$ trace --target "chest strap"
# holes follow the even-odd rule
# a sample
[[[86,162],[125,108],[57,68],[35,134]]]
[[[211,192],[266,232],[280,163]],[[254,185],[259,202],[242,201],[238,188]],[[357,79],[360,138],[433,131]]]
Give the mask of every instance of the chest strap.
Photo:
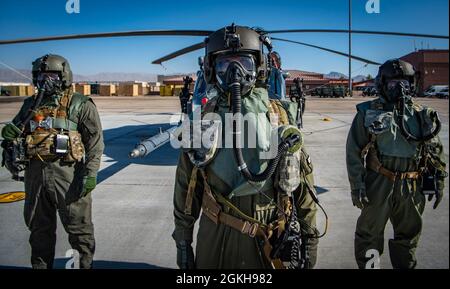
[[[188,187],[187,195],[186,196],[184,213],[188,215],[192,215],[192,206],[193,198],[196,186],[198,176],[197,175],[198,171],[198,167],[194,166],[193,170],[192,170]]]
[[[286,111],[283,106],[279,100],[272,100],[272,98],[269,102],[268,110],[269,114],[274,114],[278,116],[278,124],[275,125],[289,125],[289,119]]]
[[[77,131],[78,126],[77,123],[74,122],[69,119],[65,118],[53,118],[53,128],[58,129],[62,129],[70,131]]]
[[[263,251],[264,255],[274,269],[283,269],[284,267],[280,259],[271,259],[270,255],[272,248],[266,230],[270,230],[270,226],[263,224],[252,218],[247,216],[238,210],[232,203],[225,204],[235,211],[240,215],[243,214],[247,220],[243,220],[222,211],[222,207],[216,200],[207,181],[206,171],[200,170],[201,173],[204,180],[204,192],[202,200],[202,209],[204,214],[213,222],[217,225],[220,223],[252,238],[257,237],[261,238],[264,242]],[[220,198],[218,194],[216,197]]]
[[[375,143],[376,137],[373,133],[370,136],[370,142],[365,146],[361,152],[362,159],[365,159],[366,168],[370,169],[384,176],[394,183],[396,180],[413,179],[418,179],[421,175],[420,171],[408,172],[394,172],[387,169],[383,166],[378,157]]]

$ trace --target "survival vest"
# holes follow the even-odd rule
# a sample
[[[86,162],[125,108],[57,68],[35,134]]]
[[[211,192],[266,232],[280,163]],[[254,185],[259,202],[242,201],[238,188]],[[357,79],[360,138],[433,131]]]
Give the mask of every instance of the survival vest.
[[[42,161],[52,161],[57,159],[61,159],[65,162],[81,162],[84,156],[84,147],[82,141],[81,135],[78,131],[78,124],[80,111],[83,104],[90,99],[89,97],[67,90],[57,103],[43,103],[33,112],[33,117],[27,125],[25,130],[26,140],[25,138],[27,156],[31,159],[38,159]],[[30,98],[25,101],[25,111],[29,112],[33,104],[33,99]]]
[[[419,142],[405,139],[397,123],[398,113],[397,109],[389,110],[385,109],[385,103],[379,98],[372,101],[362,103],[357,106],[357,110],[364,113],[364,125],[370,136],[370,141],[361,152],[361,156],[366,162],[366,167],[374,171],[383,175],[392,181],[400,179],[418,179],[426,168],[427,164],[427,160],[431,159],[425,149],[425,145],[429,145],[433,141],[430,141],[426,144]],[[413,102],[408,105],[405,111],[405,121],[409,131],[417,135],[425,134],[433,129],[433,124],[429,117],[430,109]],[[405,158],[413,160],[417,163],[417,170],[409,172],[396,172],[386,169],[378,159],[383,156]]]
[[[302,183],[315,192],[312,176],[312,165],[309,157],[304,150],[302,146],[295,155],[295,164],[284,163],[285,167],[280,170],[283,165],[283,160],[279,164],[279,168],[272,177],[264,182],[251,184],[247,182],[238,170],[232,149],[218,149],[213,160],[204,167],[197,167],[195,161],[190,160],[194,165],[190,178],[185,204],[185,214],[190,215],[192,211],[192,203],[198,178],[202,176],[204,191],[202,201],[202,209],[204,214],[216,224],[221,223],[251,237],[257,237],[264,241],[263,252],[267,260],[271,263],[272,267],[280,269],[285,267],[280,259],[273,259],[270,255],[273,247],[269,241],[270,237],[279,237],[284,230],[287,221],[285,216],[289,216],[292,209],[292,204],[288,196],[279,190],[280,182],[290,189],[295,189]],[[244,117],[247,112],[265,116],[249,119],[248,126],[255,126],[257,133],[256,149],[243,148],[245,159],[251,170],[256,173],[265,169],[267,163],[259,158],[259,152],[269,150],[271,137],[265,132],[272,121],[269,114],[276,114],[278,118],[277,126],[288,126],[294,124],[297,111],[297,104],[287,101],[268,99],[267,90],[260,88],[256,88],[251,91],[251,96],[242,98],[243,113]],[[230,198],[267,192],[276,190],[276,206],[269,208],[255,208],[254,216],[247,215],[230,202]],[[226,196],[215,193],[212,187],[208,182],[208,171],[212,173],[232,189]],[[223,120],[223,113],[229,111],[227,107],[218,107],[210,109],[216,113],[220,113]],[[285,176],[289,175],[296,175],[288,180]],[[283,213],[278,209],[283,208]],[[234,214],[229,214],[230,210]]]

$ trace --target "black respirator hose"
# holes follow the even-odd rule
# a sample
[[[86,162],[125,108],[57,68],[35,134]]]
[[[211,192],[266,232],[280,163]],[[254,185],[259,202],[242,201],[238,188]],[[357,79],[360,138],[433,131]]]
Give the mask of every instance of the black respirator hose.
[[[267,168],[261,173],[257,175],[251,173],[244,159],[242,151],[241,138],[242,131],[241,124],[241,86],[237,79],[230,85],[231,90],[232,104],[232,111],[235,117],[235,121],[233,123],[233,141],[234,155],[236,160],[238,164],[238,168],[246,179],[253,182],[262,182],[266,180],[272,176],[276,169],[279,161],[282,155],[292,146],[299,140],[298,136],[292,138],[287,141],[284,141],[279,144],[277,154],[275,158],[271,159],[269,163]]]
[[[34,115],[35,110],[37,109],[42,101],[44,94],[44,89],[40,89],[37,97],[26,119],[21,122],[17,125],[18,128],[23,131],[26,125],[31,119]]]
[[[405,120],[405,114],[406,98],[407,97],[403,96],[400,98],[399,105],[399,114],[400,120],[399,124],[400,130],[402,134],[406,139],[407,140],[411,140],[419,142],[425,142],[430,140],[438,135],[441,129],[441,122],[437,113],[436,114],[435,112],[433,116],[436,122],[436,128],[429,134],[420,138],[413,135],[407,130],[404,122]]]

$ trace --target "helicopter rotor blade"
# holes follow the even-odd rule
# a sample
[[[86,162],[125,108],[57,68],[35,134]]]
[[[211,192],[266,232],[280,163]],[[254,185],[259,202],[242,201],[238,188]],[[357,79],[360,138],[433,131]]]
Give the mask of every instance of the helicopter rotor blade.
[[[0,45],[23,43],[40,42],[46,41],[65,40],[75,39],[98,38],[120,37],[139,36],[208,36],[215,31],[201,30],[143,30],[141,31],[135,31],[115,32],[101,33],[79,34],[56,36],[30,38],[26,38],[7,40],[0,40]],[[378,31],[351,30],[351,32],[355,34],[364,34],[387,35],[397,36],[418,37],[444,39],[449,39],[449,36],[444,35],[421,34],[413,33]],[[344,29],[286,29],[288,30],[283,30],[261,31],[264,33],[274,34],[281,33],[349,33],[349,31]]]
[[[426,34],[408,33],[400,32],[378,31],[355,30],[351,30],[351,34],[361,34],[384,35],[396,36],[413,37],[433,38],[440,39],[449,39],[449,35],[440,35]],[[280,30],[264,31],[264,33],[272,34],[287,33],[344,33],[348,34],[350,30],[342,29],[288,29],[284,30]]]
[[[79,39],[96,38],[125,37],[138,36],[208,36],[215,31],[199,30],[143,30],[141,31],[136,31],[114,32],[101,33],[79,34],[68,35],[58,36],[40,37],[36,38],[27,38],[8,40],[0,40],[0,45],[23,43],[39,42],[61,40]]]
[[[205,47],[205,41],[198,43],[184,48],[169,54],[153,61],[152,60],[152,64],[161,64],[161,63],[172,59],[185,54],[201,49]]]
[[[280,41],[297,44],[301,45],[318,49],[332,53],[344,56],[349,57],[350,55],[346,53],[338,51],[323,47],[315,45],[302,42],[285,39],[281,38],[271,37],[272,40]],[[380,63],[370,60],[360,57],[351,54],[351,58],[356,60],[370,64],[377,65],[381,65]]]

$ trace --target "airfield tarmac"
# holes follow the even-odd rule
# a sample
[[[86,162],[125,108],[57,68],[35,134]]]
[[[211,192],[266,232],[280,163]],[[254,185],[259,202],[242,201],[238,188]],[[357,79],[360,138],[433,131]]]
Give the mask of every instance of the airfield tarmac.
[[[127,157],[128,153],[140,139],[156,134],[160,128],[167,129],[171,118],[178,114],[180,104],[177,97],[93,97],[101,116],[106,146],[99,175],[99,184],[93,193],[93,214],[97,244],[94,266],[100,268],[176,268],[176,248],[171,236],[173,229],[172,202],[174,181],[178,152],[168,144],[143,159],[132,160]],[[345,163],[345,144],[348,131],[355,113],[355,104],[369,99],[360,97],[341,99],[308,99],[304,119],[304,128],[306,145],[314,164],[316,184],[319,188],[319,199],[329,214],[330,222],[328,234],[320,240],[317,268],[356,268],[353,252],[354,229],[359,212],[351,203]],[[432,210],[432,203],[428,203],[424,216],[424,224],[422,236],[417,252],[418,268],[449,268],[449,204],[447,179],[444,199],[437,210]],[[29,234],[22,217],[23,201],[0,205],[0,268],[29,267],[30,249],[28,242]],[[444,144],[447,163],[449,148],[449,100],[417,99],[421,103],[439,110],[442,121],[441,139]],[[65,255],[70,246],[63,228],[59,222],[55,266],[63,269],[67,260]],[[11,102],[2,97],[0,101],[0,130],[5,122],[10,121],[21,105],[20,97]],[[6,169],[0,168],[0,193],[23,189],[23,184],[12,181]],[[381,268],[391,268],[386,244],[393,232],[389,224],[386,231],[385,253],[381,258]],[[318,228],[322,231],[324,223],[323,215],[318,212]],[[327,117],[332,121],[323,121]]]

